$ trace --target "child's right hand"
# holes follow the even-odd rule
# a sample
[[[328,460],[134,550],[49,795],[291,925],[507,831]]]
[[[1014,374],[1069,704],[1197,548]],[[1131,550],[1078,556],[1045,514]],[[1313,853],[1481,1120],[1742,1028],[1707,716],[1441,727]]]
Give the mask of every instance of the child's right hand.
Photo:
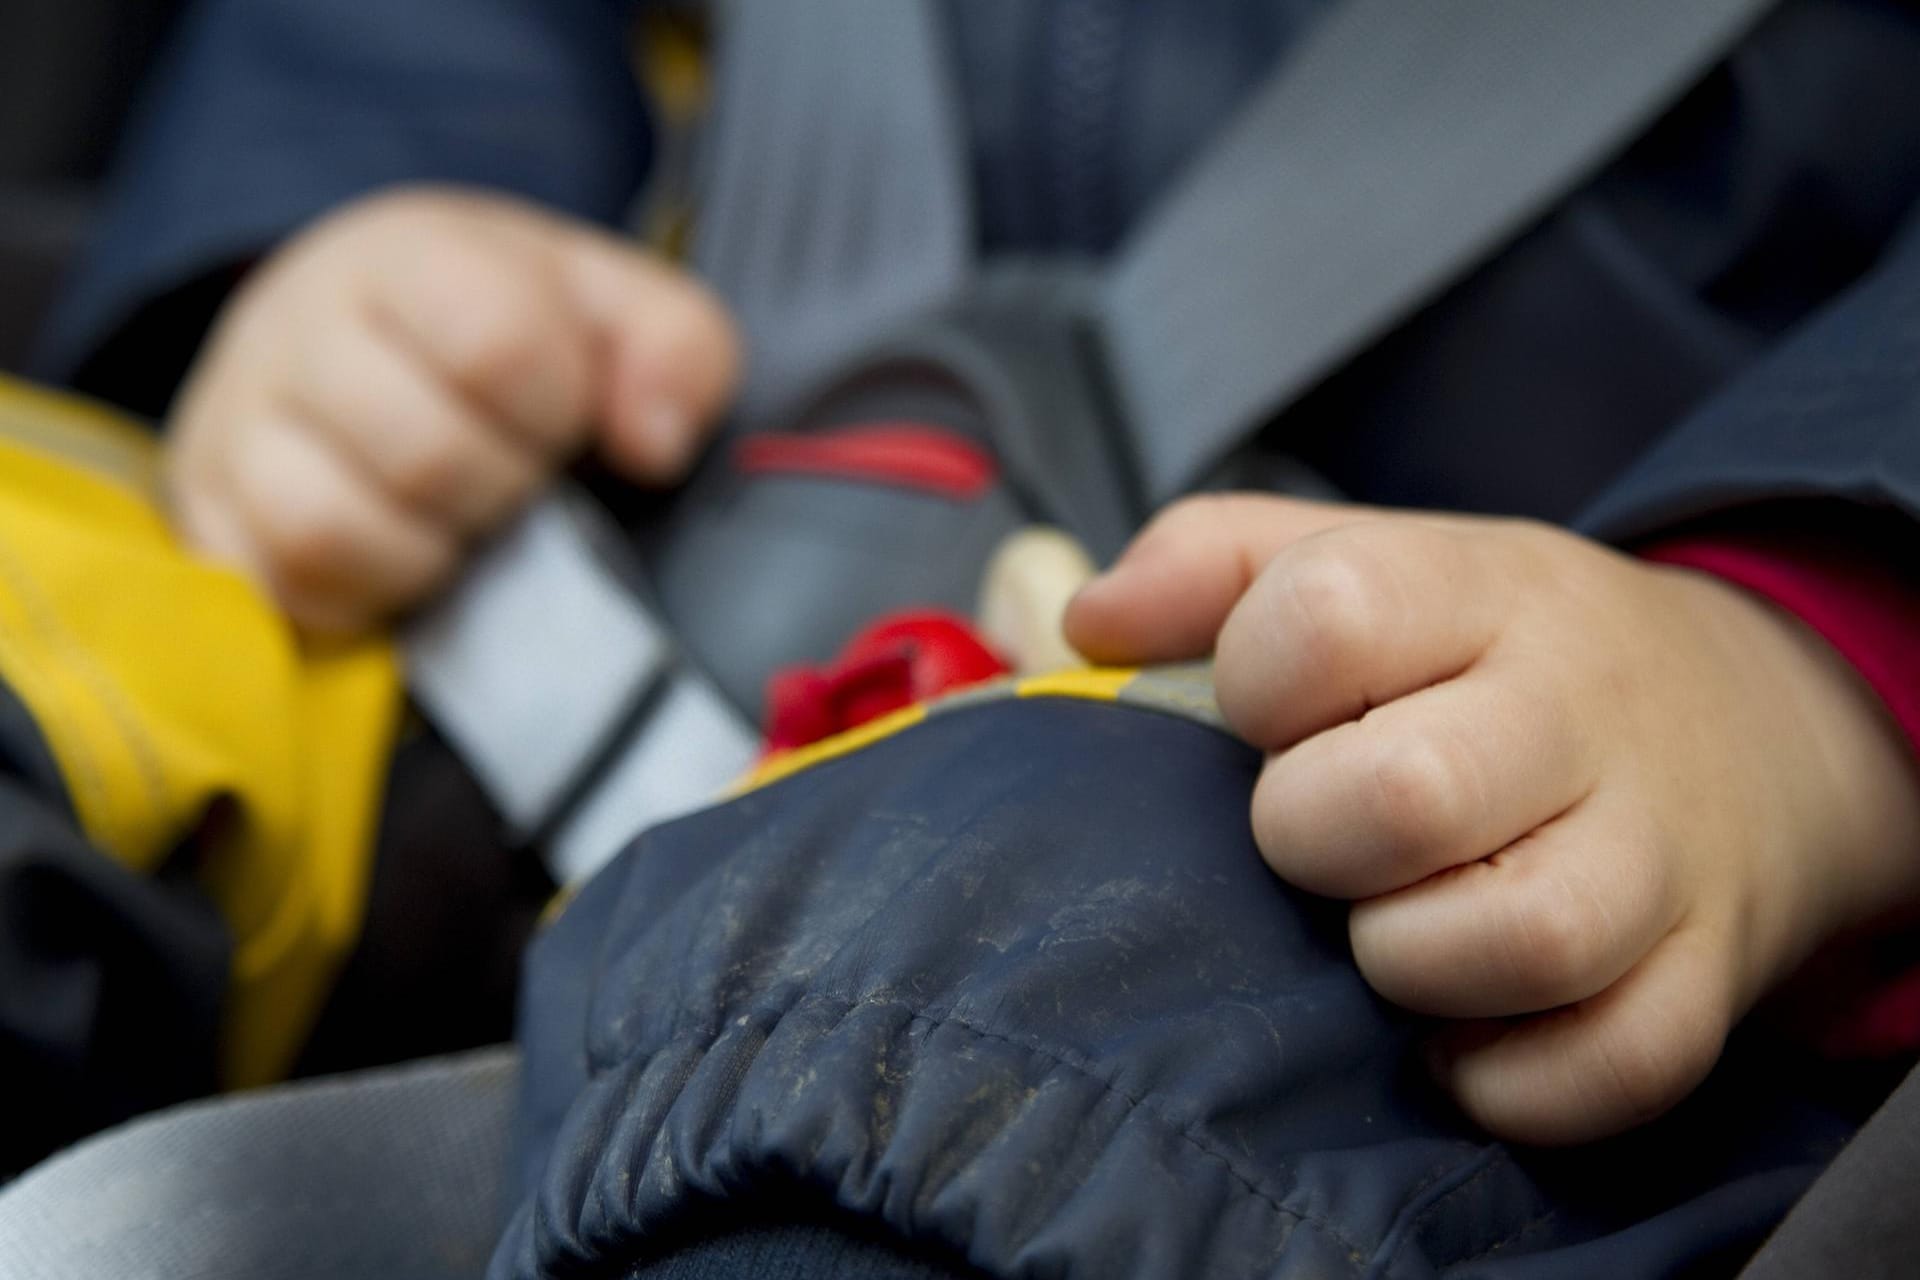
[[[1885,706],[1852,666],[1796,617],[1719,579],[1630,558],[1561,530],[1523,521],[1318,504],[1268,496],[1209,495],[1172,506],[1068,610],[1067,635],[1091,659],[1128,664],[1212,655],[1221,712],[1268,759],[1251,799],[1251,833],[1271,867],[1298,888],[1351,901],[1350,936],[1359,972],[1387,1000],[1453,1022],[1435,1043],[1438,1074],[1469,1115],[1499,1136],[1531,1143],[1581,1142],[1637,1125],[1673,1105],[1708,1073],[1733,1022],[1827,941],[1920,911],[1920,767]]]
[[[690,276],[597,230],[504,198],[465,192],[420,190],[370,197],[321,221],[270,259],[229,305],[170,414],[167,483],[175,520],[190,543],[254,576],[307,631],[339,634],[368,630],[427,597],[456,570],[468,545],[522,508],[554,468],[590,442],[633,479],[661,484],[680,478],[731,391],[740,359],[735,331],[718,301]]]

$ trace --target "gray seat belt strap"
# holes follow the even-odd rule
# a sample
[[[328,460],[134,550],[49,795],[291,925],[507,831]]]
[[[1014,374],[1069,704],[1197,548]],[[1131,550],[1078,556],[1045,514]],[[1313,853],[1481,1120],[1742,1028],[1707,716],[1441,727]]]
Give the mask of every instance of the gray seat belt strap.
[[[1771,6],[1765,0],[1341,0],[1178,188],[1130,238],[1108,280],[1103,309],[1109,357],[1150,500],[1157,506],[1195,485],[1237,444],[1312,384],[1404,319],[1538,217],[1674,101]]]
[[[733,0],[720,7],[720,60],[699,194],[694,263],[732,307],[744,330],[749,357],[742,412],[750,419],[800,389],[824,367],[888,325],[951,297],[971,276],[973,258],[972,202],[960,105],[934,0]]]
[[[495,1049],[196,1103],[133,1121],[51,1158],[0,1191],[0,1270],[10,1280],[321,1280],[380,1276],[389,1280],[471,1280],[483,1274],[506,1215],[504,1197],[519,1060],[517,1050]]]
[[[410,685],[417,703],[447,738],[516,833],[538,843],[557,882],[583,881],[643,828],[681,814],[715,797],[753,762],[758,734],[702,675],[684,662],[632,583],[615,573],[606,558],[612,538],[592,504],[563,490],[536,506],[476,560],[455,590],[402,639]]]
[[[971,275],[971,212],[955,96],[931,0],[737,0],[722,7],[723,49],[695,250],[696,264],[730,303],[747,334],[751,359],[742,414],[756,414],[872,333],[951,295]],[[712,684],[676,655],[669,635],[636,592],[595,553],[595,513],[564,497],[542,504],[480,557],[451,595],[403,640],[412,692],[516,830],[538,841],[556,878],[568,884],[587,877],[642,829],[707,802],[753,762],[758,735]]]

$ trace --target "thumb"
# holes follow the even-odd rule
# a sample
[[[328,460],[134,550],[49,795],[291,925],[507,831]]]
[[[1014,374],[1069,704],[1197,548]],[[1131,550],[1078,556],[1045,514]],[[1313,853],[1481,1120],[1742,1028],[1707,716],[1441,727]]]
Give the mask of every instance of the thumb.
[[[668,483],[683,477],[735,391],[741,364],[741,345],[735,326],[717,296],[692,276],[656,256],[593,229],[577,228],[561,250],[564,285],[597,338],[599,360],[594,405],[601,449],[611,464],[632,479]]]
[[[1284,548],[1310,535],[1377,515],[1373,509],[1254,494],[1216,494],[1185,499],[1163,510],[1133,541],[1110,569],[1083,588],[1069,605],[1064,623],[1067,640],[1091,662],[1123,665],[1184,660],[1207,656],[1227,615],[1267,563]]]

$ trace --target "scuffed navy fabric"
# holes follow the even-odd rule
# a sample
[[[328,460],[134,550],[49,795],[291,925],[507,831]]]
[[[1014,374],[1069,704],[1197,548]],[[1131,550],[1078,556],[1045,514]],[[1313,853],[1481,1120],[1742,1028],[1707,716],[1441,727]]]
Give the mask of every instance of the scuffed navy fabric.
[[[1109,704],[1041,697],[961,708],[733,802],[647,834],[583,891],[533,949],[519,1037],[526,1049],[518,1206],[493,1264],[493,1279],[638,1275],[693,1246],[799,1217],[854,1222],[999,1277],[1605,1277],[1732,1273],[1854,1127],[1773,1047],[1745,1043],[1682,1111],[1638,1134],[1568,1153],[1521,1152],[1490,1141],[1459,1118],[1419,1069],[1420,1022],[1376,1000],[1351,964],[1342,906],[1285,889],[1258,859],[1245,815],[1260,756],[1221,732],[1172,716]]]

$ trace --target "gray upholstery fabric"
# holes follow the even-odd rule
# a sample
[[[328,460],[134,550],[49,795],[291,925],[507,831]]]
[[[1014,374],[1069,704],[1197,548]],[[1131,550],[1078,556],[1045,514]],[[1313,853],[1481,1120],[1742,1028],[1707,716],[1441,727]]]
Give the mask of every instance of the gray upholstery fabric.
[[[509,1128],[520,1059],[512,1049],[490,1050],[277,1088],[164,1111],[96,1137],[43,1164],[0,1191],[0,1274],[14,1280],[346,1280],[467,1280],[482,1273],[499,1230]]]
[[[1892,1280],[1913,1275],[1920,1264],[1920,1213],[1916,1213],[1915,1189],[1920,1187],[1920,1073],[1911,1074],[1794,1208],[1774,1235],[1742,1274],[1745,1280],[1799,1280],[1803,1277],[1845,1276],[1850,1280]],[[1904,1194],[1887,1195],[1889,1188],[1905,1188]]]

